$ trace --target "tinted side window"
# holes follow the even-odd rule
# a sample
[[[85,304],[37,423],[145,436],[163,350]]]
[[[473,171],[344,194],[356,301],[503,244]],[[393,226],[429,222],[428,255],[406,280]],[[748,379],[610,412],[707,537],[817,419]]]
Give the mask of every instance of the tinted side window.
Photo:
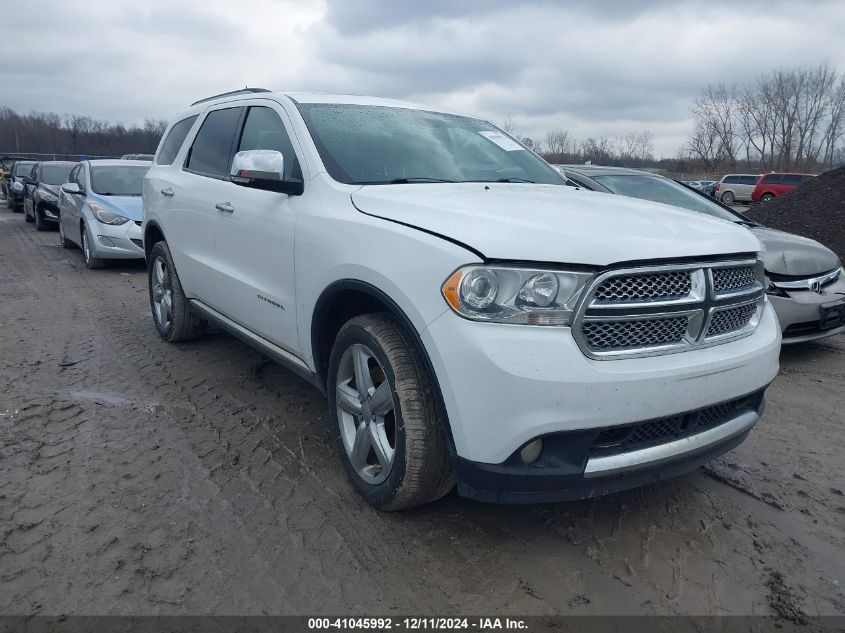
[[[739,180],[740,179],[736,176],[728,176],[723,179],[723,183],[726,184],[736,184]]]
[[[272,108],[254,106],[249,109],[243,129],[237,151],[243,151],[260,149],[280,151],[284,158],[284,164],[285,178],[302,178],[299,164],[290,139],[278,114]]]
[[[77,181],[77,177],[78,173],[81,168],[81,165],[76,165],[71,171],[68,178],[68,182],[71,183],[76,183]]]
[[[754,185],[758,182],[759,176],[755,176],[751,175],[753,176],[745,176],[741,177],[742,184],[753,185]]]
[[[76,182],[82,191],[86,191],[86,184],[85,169],[83,165],[80,164],[78,174],[77,172]]]
[[[204,121],[194,141],[185,164],[185,168],[206,175],[221,177],[227,177],[230,154],[238,121],[241,113],[241,107],[236,107],[211,111]]]
[[[794,185],[796,186],[804,182],[804,177],[800,175],[783,175],[783,184],[790,185]]]
[[[156,163],[160,165],[168,165],[172,164],[193,124],[196,121],[198,114],[178,122],[171,129],[165,138],[161,141],[161,148]]]
[[[806,176],[801,176],[800,179],[800,183],[804,183],[809,181],[813,179],[815,177],[813,176],[808,175]]]
[[[783,181],[783,176],[779,174],[770,174],[772,175],[767,175],[762,178],[762,182],[766,184],[781,184]]]

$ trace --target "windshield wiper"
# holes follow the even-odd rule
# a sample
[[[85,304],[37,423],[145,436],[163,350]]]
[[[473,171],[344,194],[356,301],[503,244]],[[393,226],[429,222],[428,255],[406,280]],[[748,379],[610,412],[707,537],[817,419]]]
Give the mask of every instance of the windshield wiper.
[[[506,178],[501,178],[496,180],[495,182],[500,183],[527,183],[536,184],[534,181],[527,179],[516,177],[510,177]]]
[[[752,227],[753,227],[763,226],[759,224],[759,223],[748,220],[735,220],[734,222],[740,225]]]
[[[428,182],[439,183],[452,183],[456,181],[451,180],[427,177],[403,177],[401,178],[397,178],[390,181],[390,184],[424,183]]]

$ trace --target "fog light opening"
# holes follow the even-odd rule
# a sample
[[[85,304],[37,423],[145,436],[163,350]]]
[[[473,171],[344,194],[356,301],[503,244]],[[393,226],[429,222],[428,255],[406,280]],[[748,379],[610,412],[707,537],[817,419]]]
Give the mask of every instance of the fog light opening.
[[[543,447],[542,439],[536,439],[524,446],[520,451],[520,457],[524,464],[530,464],[536,461],[539,457],[542,451]]]
[[[102,245],[108,247],[114,247],[115,245],[113,241],[108,237],[107,236],[99,235],[98,240],[101,244]]]

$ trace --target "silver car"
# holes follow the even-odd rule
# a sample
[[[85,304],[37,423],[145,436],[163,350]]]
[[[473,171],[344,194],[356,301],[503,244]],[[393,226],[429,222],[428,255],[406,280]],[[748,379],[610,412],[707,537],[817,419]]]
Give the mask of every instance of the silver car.
[[[803,342],[845,332],[845,272],[837,255],[821,244],[811,239],[765,227],[717,202],[710,197],[663,176],[630,169],[594,166],[558,166],[570,184],[592,190],[623,195],[665,203],[703,213],[746,226],[757,236],[764,246],[764,266],[768,282],[767,295],[777,314],[783,333],[783,344]]]
[[[65,249],[76,245],[81,249],[88,268],[102,268],[109,259],[142,259],[144,255],[142,236],[140,227],[143,217],[141,196],[143,179],[151,164],[149,161],[121,160],[92,160],[81,162],[74,167],[66,183],[60,189],[59,206],[59,241]]]

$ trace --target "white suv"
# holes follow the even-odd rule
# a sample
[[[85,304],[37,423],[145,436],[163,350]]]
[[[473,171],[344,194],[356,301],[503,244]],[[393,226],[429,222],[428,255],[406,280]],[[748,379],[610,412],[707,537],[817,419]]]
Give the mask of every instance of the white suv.
[[[168,128],[144,184],[144,245],[148,263],[151,307],[160,337],[173,342],[199,336],[207,320],[218,324],[307,379],[327,395],[341,459],[355,487],[373,506],[394,511],[438,499],[457,484],[460,495],[487,501],[528,502],[580,498],[632,487],[688,471],[739,444],[762,414],[764,390],[778,370],[780,328],[764,293],[759,241],[748,231],[721,220],[634,199],[569,188],[553,168],[487,121],[408,103],[366,97],[287,93],[248,89],[197,102]]]

